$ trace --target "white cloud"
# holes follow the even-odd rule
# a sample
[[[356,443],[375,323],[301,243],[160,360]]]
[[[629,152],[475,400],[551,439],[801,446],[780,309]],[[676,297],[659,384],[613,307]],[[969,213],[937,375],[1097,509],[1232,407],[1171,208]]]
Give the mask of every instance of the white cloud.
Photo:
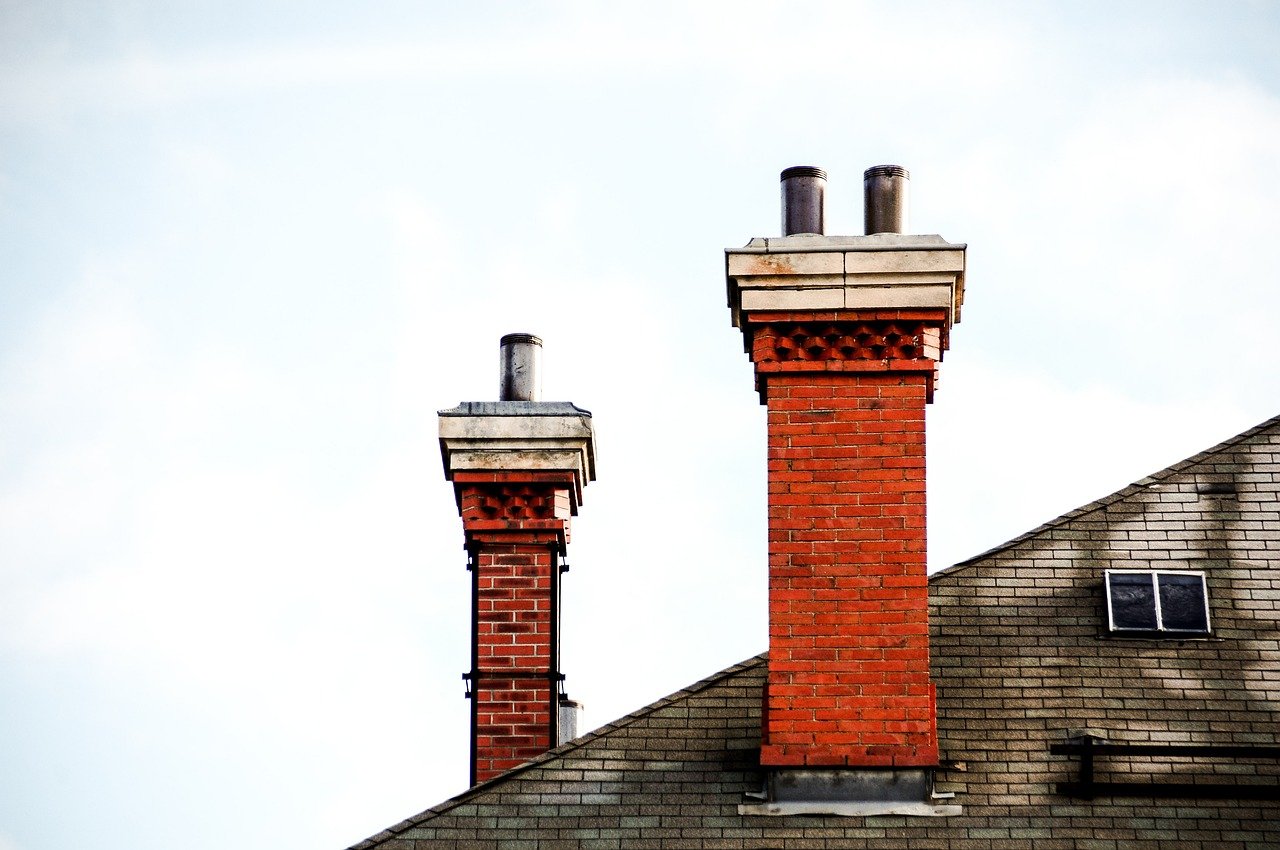
[[[765,96],[783,97],[808,83],[845,80],[850,87],[889,70],[899,87],[928,86],[943,92],[961,87],[1005,85],[1028,55],[1018,24],[990,19],[985,27],[956,30],[957,16],[944,9],[922,16],[863,3],[827,3],[808,9],[808,17],[821,25],[797,25],[790,9],[769,3],[673,5],[669,9],[574,3],[530,18],[497,20],[478,37],[434,26],[429,16],[375,38],[356,36],[330,43],[307,40],[250,47],[212,44],[173,55],[138,42],[120,44],[118,53],[105,60],[71,62],[56,52],[19,52],[0,70],[0,102],[7,103],[10,121],[19,116],[48,120],[64,109],[149,109],[194,100],[344,84],[470,81],[513,75],[562,76],[570,73],[675,81],[690,72],[728,78],[754,92],[756,109],[767,108]],[[869,37],[872,32],[911,28],[911,49],[906,52],[894,40]]]

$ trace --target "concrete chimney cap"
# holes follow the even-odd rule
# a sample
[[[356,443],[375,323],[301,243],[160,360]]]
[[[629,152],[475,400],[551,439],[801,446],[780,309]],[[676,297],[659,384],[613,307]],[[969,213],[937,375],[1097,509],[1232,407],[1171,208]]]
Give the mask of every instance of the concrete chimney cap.
[[[596,442],[590,413],[568,402],[499,401],[495,402],[464,402],[452,409],[438,411],[439,438],[446,479],[452,480],[455,472],[563,472],[572,474],[576,504],[581,502],[583,486],[596,478]]]

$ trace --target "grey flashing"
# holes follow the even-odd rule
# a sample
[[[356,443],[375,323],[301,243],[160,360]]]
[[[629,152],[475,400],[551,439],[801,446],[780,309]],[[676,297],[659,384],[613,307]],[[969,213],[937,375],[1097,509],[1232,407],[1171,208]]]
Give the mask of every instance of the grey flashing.
[[[749,794],[749,798],[760,798],[760,802],[744,802],[738,806],[739,814],[769,816],[814,815],[862,816],[889,815],[934,817],[961,815],[962,806],[939,804],[936,800],[950,795],[935,795],[933,770],[928,768],[876,768],[839,767],[835,768],[780,768],[768,771],[764,792],[759,795]]]
[[[444,417],[485,416],[554,416],[591,417],[591,412],[578,407],[570,402],[498,401],[460,402],[457,407],[438,411],[438,415]]]
[[[963,815],[963,807],[959,805],[948,805],[919,802],[914,803],[885,801],[843,802],[764,802],[756,804],[743,803],[738,806],[738,813],[742,815],[775,816],[814,815],[830,815],[855,817],[878,816],[946,817]]]
[[[828,251],[835,249],[848,249],[862,251],[875,251],[930,250],[941,248],[956,249],[967,249],[967,243],[950,243],[942,236],[935,234],[911,234],[882,233],[870,235],[830,236],[811,234],[800,234],[782,237],[755,237],[744,246],[736,249],[726,249],[726,254],[739,253],[798,253]]]

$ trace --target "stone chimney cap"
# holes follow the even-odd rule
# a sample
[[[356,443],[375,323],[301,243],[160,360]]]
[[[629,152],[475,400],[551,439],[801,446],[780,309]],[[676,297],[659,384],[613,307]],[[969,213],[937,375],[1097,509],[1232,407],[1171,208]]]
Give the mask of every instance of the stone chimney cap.
[[[502,401],[475,401],[460,403],[457,407],[438,411],[438,415],[444,417],[484,416],[488,417],[501,416],[554,416],[591,417],[591,412],[578,407],[570,402]]]
[[[531,474],[560,473],[570,476],[573,483],[573,509],[581,502],[583,486],[595,478],[595,439],[591,414],[568,402],[485,401],[462,403],[450,410],[440,411],[438,420],[440,444],[446,479],[453,480],[455,472],[493,472]]]

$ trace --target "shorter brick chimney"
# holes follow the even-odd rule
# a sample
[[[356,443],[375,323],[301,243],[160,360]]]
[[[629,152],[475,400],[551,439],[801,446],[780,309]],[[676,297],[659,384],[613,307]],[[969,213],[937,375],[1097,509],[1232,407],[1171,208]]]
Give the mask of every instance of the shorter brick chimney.
[[[768,410],[769,670],[765,696],[760,763],[769,771],[767,804],[743,807],[750,814],[780,814],[805,812],[940,814],[927,798],[938,757],[934,689],[929,677],[925,513],[925,404],[932,400],[936,371],[962,303],[966,247],[935,236],[905,235],[907,171],[899,166],[876,166],[865,173],[867,236],[823,236],[825,172],[808,166],[783,171],[784,222],[810,222],[782,238],[759,238],[725,253],[729,306],[754,367],[756,389]]]
[[[453,482],[472,579],[472,658],[470,671],[464,675],[471,704],[471,784],[485,781],[558,745],[567,730],[575,729],[578,704],[565,696],[559,659],[560,584],[572,516],[580,505],[584,486],[595,477],[595,445],[590,413],[567,402],[541,402],[539,366],[542,340],[529,334],[509,334],[501,339],[500,401],[467,403],[439,412],[440,442],[446,478]]]

